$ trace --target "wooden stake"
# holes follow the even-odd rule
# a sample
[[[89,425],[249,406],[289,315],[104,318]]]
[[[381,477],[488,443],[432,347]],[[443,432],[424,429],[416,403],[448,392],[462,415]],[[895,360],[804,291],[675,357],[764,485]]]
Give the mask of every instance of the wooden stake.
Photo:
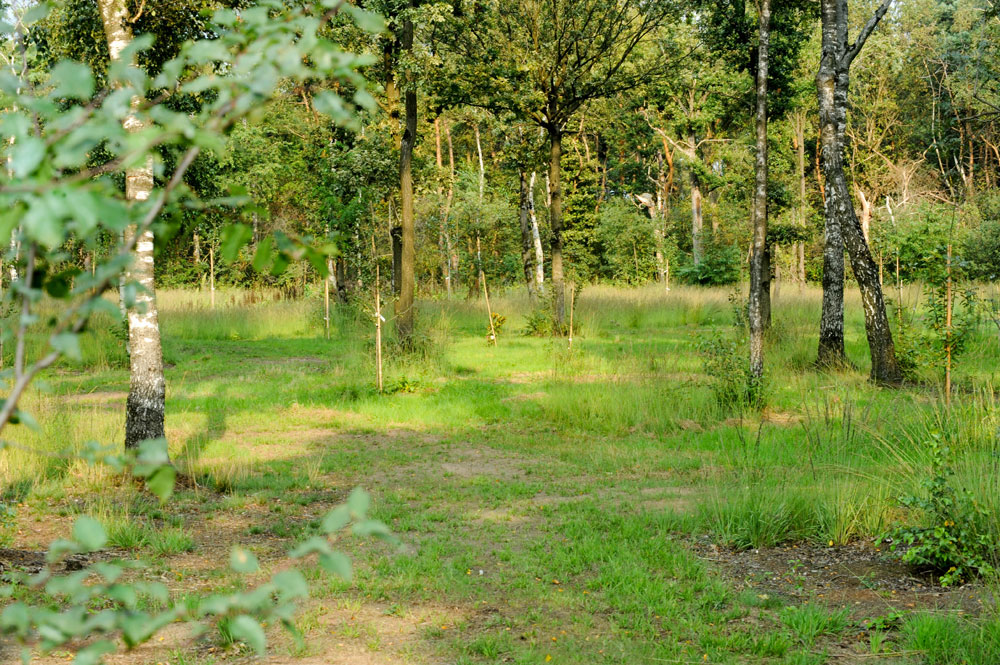
[[[903,309],[902,296],[900,272],[900,266],[899,253],[897,249],[896,258],[896,277],[898,308],[897,307],[900,329],[902,329],[903,323]]]
[[[210,298],[211,308],[215,309],[215,278],[214,255],[214,246],[210,245],[209,251],[210,265]]]
[[[326,339],[330,340],[330,276],[333,270],[333,262],[332,257],[328,257],[327,262],[327,274],[324,280],[324,293],[325,315],[325,327]]]
[[[373,257],[375,261],[375,310],[376,332],[376,373],[377,389],[380,395],[383,391],[382,350],[381,346],[382,330],[382,323],[383,319],[381,314],[380,297],[380,270],[377,255],[375,249],[375,238],[373,234],[372,241]]]
[[[570,315],[569,324],[568,347],[572,351],[574,321],[575,299],[575,284],[570,284]]]
[[[489,320],[490,340],[493,345],[497,347],[497,336],[495,331],[489,298],[485,275],[482,266],[480,237],[477,234],[477,241],[476,245],[477,251],[477,258],[479,262],[479,274],[482,287],[487,308]]]
[[[946,405],[950,407],[951,399],[951,380],[952,358],[952,244],[947,244],[946,283],[946,354],[945,393]]]

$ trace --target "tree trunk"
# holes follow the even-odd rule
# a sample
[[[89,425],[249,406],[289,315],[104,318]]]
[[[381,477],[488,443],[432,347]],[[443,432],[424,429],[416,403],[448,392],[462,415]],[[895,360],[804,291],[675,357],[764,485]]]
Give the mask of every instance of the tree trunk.
[[[142,231],[136,246],[133,262],[126,277],[142,286],[137,294],[135,306],[128,311],[130,362],[130,386],[126,406],[125,448],[135,448],[144,440],[164,438],[165,386],[160,335],[154,287],[154,237],[151,230]],[[100,0],[99,8],[107,39],[111,61],[119,60],[123,50],[133,39],[126,22],[127,13],[125,0]],[[153,188],[153,160],[150,156],[143,165],[126,170],[126,200],[134,202],[143,202],[149,199]],[[136,116],[131,113],[123,122],[128,132],[139,132],[144,128]],[[133,239],[136,229],[130,226],[126,233],[126,241]],[[141,102],[137,97],[131,101],[134,106]]]
[[[415,271],[415,234],[414,201],[412,173],[412,160],[413,150],[417,136],[417,96],[414,82],[408,81],[404,94],[405,124],[400,147],[400,186],[402,239],[400,287],[395,316],[397,334],[401,343],[405,346],[410,346],[414,329]],[[403,50],[409,55],[413,48],[414,30],[412,19],[407,15],[403,22],[401,45]]]
[[[805,123],[805,112],[795,114],[796,165],[799,184],[799,193],[798,210],[799,223],[803,228],[808,226],[808,208],[806,194],[805,155],[804,141]],[[805,270],[805,241],[798,241],[795,246],[794,259],[796,263],[796,273],[800,287],[804,286],[806,281]]]
[[[529,183],[528,202],[528,211],[530,220],[532,237],[535,255],[535,272],[536,286],[538,294],[544,293],[544,258],[534,200],[534,190],[536,179],[536,174],[533,170]]]
[[[756,95],[756,145],[755,186],[753,208],[753,236],[751,260],[749,305],[748,312],[750,332],[750,371],[753,378],[759,380],[764,374],[763,340],[765,327],[765,309],[769,317],[770,264],[767,246],[767,180],[768,174],[767,151],[767,90],[770,13],[770,0],[760,0],[759,37]]]
[[[824,253],[824,304],[821,322],[819,362],[845,362],[843,342],[843,246],[847,248],[853,271],[861,292],[872,363],[871,378],[877,383],[895,384],[901,382],[902,375],[897,362],[876,263],[865,240],[863,230],[851,200],[843,164],[850,66],[871,32],[888,9],[892,0],[885,0],[862,30],[854,45],[848,46],[848,0],[822,0],[822,55],[816,79],[819,105],[822,143],[822,163],[825,185],[826,246]]]
[[[391,286],[393,294],[398,297],[400,293],[402,278],[402,227],[398,226],[393,226],[390,231],[392,258],[392,273]]]
[[[565,301],[562,244],[562,196],[560,171],[562,150],[561,140],[562,136],[561,129],[553,125],[549,127],[550,149],[549,180],[551,241],[550,254],[552,275],[554,328],[560,335],[564,329],[565,315]]]
[[[535,281],[533,261],[534,250],[533,243],[529,208],[530,194],[529,180],[526,172],[522,168],[519,172],[519,183],[520,205],[519,215],[521,235],[521,245],[523,270],[529,295],[533,301],[536,296]]]
[[[702,193],[697,172],[691,167],[690,174],[690,183],[692,214],[692,254],[693,262],[696,266],[701,263],[703,256],[703,229],[704,231]],[[689,140],[692,162],[696,157],[697,144],[695,136],[690,136]]]

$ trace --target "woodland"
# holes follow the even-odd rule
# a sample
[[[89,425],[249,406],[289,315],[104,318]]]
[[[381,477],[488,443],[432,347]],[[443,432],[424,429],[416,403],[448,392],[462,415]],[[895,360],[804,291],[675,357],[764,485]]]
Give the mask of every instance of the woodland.
[[[0,649],[0,662],[86,665],[644,663],[994,665],[1000,658],[1000,396],[1000,4],[980,0],[0,0]]]

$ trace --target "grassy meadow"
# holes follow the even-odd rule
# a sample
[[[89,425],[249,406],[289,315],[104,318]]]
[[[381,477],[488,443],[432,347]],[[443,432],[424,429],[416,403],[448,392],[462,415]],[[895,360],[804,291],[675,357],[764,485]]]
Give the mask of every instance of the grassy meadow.
[[[496,347],[488,345],[485,306],[479,301],[431,299],[420,302],[418,350],[403,355],[387,328],[384,395],[374,389],[374,321],[362,307],[335,305],[329,339],[325,338],[322,299],[257,302],[244,292],[221,291],[212,310],[206,293],[167,291],[158,294],[167,376],[167,429],[171,458],[188,479],[166,506],[110,471],[45,453],[122,440],[129,371],[117,321],[97,321],[85,338],[82,361],[65,362],[48,372],[24,402],[41,429],[10,428],[11,439],[21,446],[0,451],[0,484],[17,514],[0,547],[37,551],[67,532],[76,514],[91,513],[105,524],[115,553],[148,562],[145,574],[167,582],[177,602],[208,589],[229,589],[244,582],[227,568],[229,548],[238,543],[254,551],[268,571],[290,565],[285,553],[316,530],[319,518],[358,485],[372,492],[374,513],[401,538],[401,547],[346,537],[341,547],[354,560],[355,576],[348,582],[310,570],[311,599],[297,616],[298,642],[274,628],[270,663],[970,663],[1000,663],[1000,618],[992,602],[993,580],[946,589],[886,558],[888,547],[875,539],[919,516],[899,503],[931,476],[929,442],[936,437],[953,451],[953,486],[966,489],[983,510],[986,533],[1000,540],[1000,414],[995,387],[1000,360],[996,327],[985,319],[956,360],[953,403],[945,407],[937,370],[919,367],[921,380],[897,390],[869,384],[867,347],[857,294],[848,296],[847,349],[855,369],[831,372],[814,367],[821,293],[785,284],[777,296],[767,355],[766,407],[760,412],[716,396],[728,379],[706,374],[706,343],[735,339],[731,289],[586,287],[578,296],[572,350],[564,339],[523,335],[534,308],[520,291],[492,297],[493,309],[507,318]],[[250,654],[223,631],[195,639],[178,628],[161,640],[111,662],[193,664],[244,662]],[[903,303],[916,308],[920,291],[904,291]],[[0,661],[19,658],[0,647]]]

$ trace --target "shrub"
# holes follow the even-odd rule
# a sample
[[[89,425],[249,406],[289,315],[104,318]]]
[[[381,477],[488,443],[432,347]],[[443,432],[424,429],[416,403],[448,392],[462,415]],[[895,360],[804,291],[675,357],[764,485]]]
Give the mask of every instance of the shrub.
[[[740,339],[731,339],[716,335],[704,340],[697,347],[704,360],[704,371],[710,378],[710,384],[717,404],[724,409],[739,412],[749,409],[760,409],[766,404],[766,379],[753,376],[750,369],[745,346]]]
[[[935,435],[930,442],[931,456],[931,477],[922,482],[924,495],[903,497],[899,500],[904,506],[921,511],[923,520],[921,524],[898,528],[892,534],[891,550],[895,552],[903,546],[901,557],[904,562],[929,569],[939,576],[941,584],[945,586],[994,573],[994,552],[995,540],[989,532],[987,511],[976,503],[969,490],[956,490],[949,481],[954,472],[950,464],[950,448],[942,445],[939,436]]]
[[[741,254],[737,245],[729,245],[712,242],[705,244],[704,254],[700,263],[696,264],[692,263],[680,268],[678,272],[682,281],[692,284],[710,286],[727,285],[735,283],[739,280],[741,265]]]

